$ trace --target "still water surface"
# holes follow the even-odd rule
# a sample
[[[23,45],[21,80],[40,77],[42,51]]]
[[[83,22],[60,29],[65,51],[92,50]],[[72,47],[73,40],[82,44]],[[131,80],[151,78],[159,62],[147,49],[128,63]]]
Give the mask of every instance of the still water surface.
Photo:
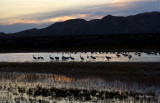
[[[160,54],[157,52],[45,52],[41,53],[0,53],[0,62],[160,62]],[[62,58],[63,57],[65,58]]]

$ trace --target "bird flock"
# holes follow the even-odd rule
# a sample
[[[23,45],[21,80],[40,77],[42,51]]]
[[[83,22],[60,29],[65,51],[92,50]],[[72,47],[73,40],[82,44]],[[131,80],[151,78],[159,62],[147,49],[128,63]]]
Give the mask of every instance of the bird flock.
[[[101,54],[106,53],[106,54],[107,55],[107,53],[111,53],[116,55],[117,58],[119,58],[123,56],[124,57],[126,57],[130,60],[133,56],[129,53],[131,52],[91,52],[91,54],[92,55],[86,55],[86,57],[81,55],[79,55],[79,59],[82,61],[87,60],[85,59],[96,60],[98,56],[93,56],[92,54],[99,54],[97,53]],[[73,61],[75,60],[75,57],[71,56],[71,54],[75,53],[73,54],[78,54],[78,52],[72,52],[67,54],[70,56],[64,56],[64,53],[62,53],[62,57],[59,57],[54,55],[50,56],[52,55],[49,55],[49,58],[52,62],[53,60],[58,61],[60,60],[65,61],[69,60]],[[37,58],[34,54],[33,57],[33,59],[36,60],[44,60],[44,57],[40,56],[37,56]],[[158,52],[144,52],[145,53],[148,55],[158,55]],[[109,56],[105,56],[104,57],[105,59],[109,61],[110,60],[114,57]],[[143,52],[139,52],[135,52],[134,54],[140,57],[141,56]],[[87,54],[87,52],[83,52],[86,53]],[[160,53],[159,54],[160,56]]]

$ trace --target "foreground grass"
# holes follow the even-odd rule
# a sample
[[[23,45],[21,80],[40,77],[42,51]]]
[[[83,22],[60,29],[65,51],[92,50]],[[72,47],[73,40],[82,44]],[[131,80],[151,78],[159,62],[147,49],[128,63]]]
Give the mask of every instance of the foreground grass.
[[[160,71],[160,63],[100,63],[85,63],[82,62],[78,63],[0,63],[0,93],[1,93],[0,97],[0,101],[7,101],[6,103],[16,102],[17,103],[42,103],[40,102],[47,103],[63,103],[68,103],[72,102],[78,103],[86,102],[93,103],[91,102],[104,103],[111,103],[115,102],[120,103],[132,103],[130,102],[138,103],[142,102],[147,103],[159,103]]]
[[[112,81],[113,80],[117,80],[131,82],[141,83],[147,85],[160,85],[160,63],[100,63],[85,63],[79,62],[81,63],[0,63],[0,71],[3,72],[20,72],[39,73],[51,73],[60,75],[64,75],[75,78],[81,78],[92,77],[103,78],[103,79]]]

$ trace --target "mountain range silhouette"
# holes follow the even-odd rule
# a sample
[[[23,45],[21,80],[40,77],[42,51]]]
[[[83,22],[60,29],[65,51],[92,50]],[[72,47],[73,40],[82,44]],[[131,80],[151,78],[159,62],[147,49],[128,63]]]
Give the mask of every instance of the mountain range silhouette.
[[[131,49],[139,51],[140,50],[147,50],[145,49],[154,50],[160,50],[160,12],[151,12],[149,13],[143,13],[126,17],[114,16],[109,15],[102,18],[103,19],[98,19],[87,21],[83,19],[76,19],[68,20],[63,22],[59,22],[42,29],[32,29],[19,32],[15,33],[9,34],[0,33],[0,52],[6,52],[33,51],[59,51],[57,50],[64,51],[80,50],[84,51],[84,50],[88,51],[95,50],[105,50],[109,49],[116,50],[131,50]]]
[[[19,32],[10,34],[13,36],[45,36],[64,35],[86,35],[84,34],[90,35],[94,34],[98,35],[103,34],[116,34],[141,33],[147,33],[160,32],[160,12],[146,12],[148,13],[143,13],[135,15],[125,17],[121,16],[114,16],[110,15],[106,16],[101,19],[96,19],[88,21],[87,21],[83,19],[73,19],[62,22],[58,22],[53,24],[48,27],[41,29],[36,29],[36,28]],[[3,35],[4,37],[4,33],[0,33],[1,37]]]

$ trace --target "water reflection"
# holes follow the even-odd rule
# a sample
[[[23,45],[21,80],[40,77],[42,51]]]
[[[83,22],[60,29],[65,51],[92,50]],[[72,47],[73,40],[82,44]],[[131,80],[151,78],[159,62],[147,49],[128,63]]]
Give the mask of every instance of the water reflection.
[[[74,78],[68,77],[64,75],[48,74],[42,74],[38,73],[34,74],[30,73],[9,73],[1,72],[0,79],[0,94],[1,92],[0,99],[0,103],[71,103],[69,102],[76,103],[80,103],[85,102],[92,103],[90,102],[107,103],[105,102],[110,103],[116,102],[121,103],[132,103],[130,102],[139,103],[141,102],[146,103],[159,103],[160,101],[160,87],[158,86],[153,85],[149,86],[144,85],[135,83],[130,83],[119,81],[108,81],[104,80],[101,78],[95,78],[91,77],[78,79],[79,78]]]
[[[160,56],[158,52],[54,52],[52,53],[1,53],[0,56],[0,62],[160,62]]]
[[[68,83],[74,81],[74,79],[66,76],[56,75],[52,76],[51,75],[51,80],[55,79],[54,80],[56,81],[61,82],[67,82]]]

